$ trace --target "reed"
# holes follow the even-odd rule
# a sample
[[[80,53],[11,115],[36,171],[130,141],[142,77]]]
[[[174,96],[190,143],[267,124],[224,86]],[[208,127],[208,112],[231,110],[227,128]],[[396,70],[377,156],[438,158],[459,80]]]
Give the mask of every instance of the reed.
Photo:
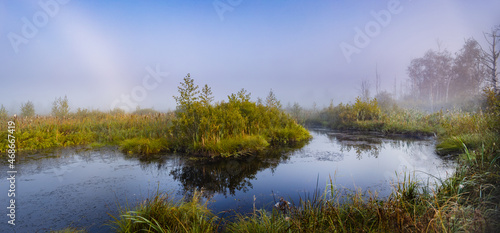
[[[52,148],[85,145],[91,145],[94,147],[108,145],[116,145],[125,144],[125,140],[149,139],[151,143],[156,143],[161,139],[166,137],[173,114],[160,113],[149,115],[123,114],[117,114],[94,111],[81,111],[69,115],[63,118],[47,116],[38,116],[30,118],[21,118],[13,119],[16,123],[16,148],[20,151],[28,151]],[[3,153],[7,147],[7,140],[0,140],[0,147]],[[5,126],[3,126],[0,135],[6,137],[6,131]]]
[[[133,210],[125,208],[120,210],[120,215],[117,217],[111,216],[115,219],[110,225],[118,232],[184,232],[188,233],[205,232],[215,232],[218,226],[217,223],[218,218],[207,208],[207,201],[201,203],[202,194],[195,191],[191,200],[189,202],[182,199],[176,202],[170,195],[157,193],[150,199],[146,200]]]

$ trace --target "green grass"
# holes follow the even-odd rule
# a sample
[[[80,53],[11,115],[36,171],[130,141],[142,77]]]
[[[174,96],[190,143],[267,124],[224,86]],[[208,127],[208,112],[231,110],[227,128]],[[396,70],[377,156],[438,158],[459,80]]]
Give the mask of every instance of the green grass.
[[[120,214],[117,218],[113,216],[114,220],[110,225],[118,232],[184,232],[188,233],[207,232],[213,232],[217,229],[218,219],[207,207],[207,202],[201,203],[201,193],[196,191],[190,201],[181,200],[176,202],[167,194],[162,194],[158,193],[153,197],[145,201],[133,210],[125,209],[120,210]]]
[[[269,146],[269,144],[264,137],[256,135],[251,136],[247,134],[246,136],[242,136],[224,139],[216,141],[211,141],[206,143],[203,148],[209,155],[219,155],[223,157],[236,157],[242,155],[250,154],[255,153],[262,151]]]
[[[169,129],[169,123],[173,117],[172,114],[162,114],[146,115],[142,116],[133,114],[117,114],[94,111],[83,114],[72,114],[64,118],[51,117],[47,116],[27,118],[10,119],[15,120],[16,124],[14,135],[16,138],[16,147],[18,151],[28,151],[52,148],[74,146],[82,146],[86,145],[92,148],[99,147],[106,145],[118,145],[125,140],[137,138],[158,139],[164,138]],[[1,126],[0,137],[7,139],[7,134],[6,124]],[[0,148],[1,152],[5,152],[7,147],[7,141],[2,139],[0,142]]]
[[[158,154],[158,153],[168,151],[168,146],[167,139],[163,138],[155,138],[151,139],[147,138],[132,138],[130,139],[126,139],[120,143],[120,149],[124,152],[131,154],[141,154],[145,155]]]
[[[237,215],[237,221],[229,224],[226,228],[225,232],[250,233],[277,233],[286,232],[290,229],[291,225],[290,218],[282,215],[275,208],[270,214],[268,211],[261,209],[263,210],[257,210],[253,213],[248,215]]]

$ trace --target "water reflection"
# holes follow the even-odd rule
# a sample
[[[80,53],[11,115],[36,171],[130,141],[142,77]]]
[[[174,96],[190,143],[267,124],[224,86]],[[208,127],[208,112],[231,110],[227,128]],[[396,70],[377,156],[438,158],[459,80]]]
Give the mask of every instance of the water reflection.
[[[395,136],[390,137],[377,133],[339,131],[335,132],[326,131],[321,129],[319,130],[312,130],[316,133],[327,135],[333,144],[339,144],[339,152],[346,153],[353,151],[356,155],[356,159],[361,160],[365,156],[374,158],[378,158],[380,154],[388,144],[393,149],[403,149],[408,154],[410,147],[413,151],[415,143],[424,141],[421,139],[410,138],[402,136],[401,137]]]
[[[253,188],[252,181],[255,179],[257,172],[268,169],[272,172],[281,163],[288,160],[290,155],[294,149],[281,149],[240,159],[219,161],[209,161],[184,159],[170,171],[170,175],[177,181],[181,183],[183,188],[179,191],[188,196],[191,196],[194,190],[203,190],[204,197],[211,197],[215,194],[221,194],[225,196],[230,195],[234,196],[236,191],[241,191],[246,192]]]

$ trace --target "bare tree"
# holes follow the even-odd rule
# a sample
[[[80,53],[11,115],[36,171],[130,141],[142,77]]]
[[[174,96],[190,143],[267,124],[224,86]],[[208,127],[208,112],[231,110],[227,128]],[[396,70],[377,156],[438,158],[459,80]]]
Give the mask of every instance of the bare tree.
[[[394,99],[397,99],[398,98],[397,91],[397,77],[394,77],[394,81],[393,92]]]
[[[452,58],[450,53],[446,50],[439,52],[428,50],[423,57],[414,59],[411,62],[407,70],[412,85],[413,91],[417,98],[424,100],[428,99],[431,103],[431,105],[436,101],[446,100],[447,87],[451,79]]]
[[[491,84],[495,92],[496,93],[500,93],[498,87],[498,62],[500,54],[499,44],[500,42],[500,25],[498,25],[492,29],[490,33],[483,33],[488,45],[487,51],[483,49],[484,55],[484,63],[488,70]]]
[[[381,79],[379,74],[378,71],[378,65],[376,65],[376,71],[375,75],[376,73],[375,82],[376,94],[379,94],[380,92]]]
[[[370,93],[371,83],[367,80],[362,80],[360,87],[360,96],[363,100],[368,101],[370,98]]]

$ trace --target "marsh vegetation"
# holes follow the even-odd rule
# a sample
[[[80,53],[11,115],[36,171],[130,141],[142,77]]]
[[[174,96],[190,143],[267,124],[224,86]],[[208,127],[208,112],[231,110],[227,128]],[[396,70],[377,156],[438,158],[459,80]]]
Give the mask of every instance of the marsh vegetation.
[[[79,109],[73,113],[69,113],[68,98],[59,98],[54,101],[52,110],[53,116],[34,116],[33,104],[29,102],[22,106],[23,113],[21,117],[13,119],[17,122],[17,150],[26,151],[60,147],[83,145],[91,147],[98,147],[106,145],[118,145],[123,152],[141,155],[156,154],[167,151],[213,157],[231,157],[261,152],[270,147],[287,146],[305,142],[310,138],[309,132],[289,115],[282,110],[279,102],[271,91],[265,104],[250,101],[250,93],[243,89],[236,94],[231,94],[226,102],[212,103],[213,97],[210,89],[206,84],[201,91],[188,74],[178,88],[180,96],[174,97],[178,105],[174,112],[162,113],[151,110],[139,109],[132,113],[126,113],[119,109],[108,112],[103,112],[95,110]],[[4,153],[7,141],[2,141],[0,147]],[[7,131],[3,129],[0,135],[6,136]]]
[[[215,214],[204,215],[203,222],[212,224],[211,228],[181,229],[181,232],[197,231],[248,232],[475,232],[493,232],[499,225],[498,201],[500,196],[499,187],[500,174],[499,149],[498,141],[499,137],[500,101],[493,91],[485,92],[488,101],[485,110],[477,113],[457,112],[440,112],[429,114],[399,109],[386,113],[379,107],[375,99],[365,102],[358,100],[352,105],[330,106],[305,121],[312,123],[319,123],[333,128],[366,131],[368,130],[386,134],[407,134],[411,136],[436,135],[438,142],[436,150],[441,154],[456,154],[458,163],[454,175],[446,179],[438,178],[434,186],[417,181],[411,174],[402,174],[394,185],[392,193],[387,198],[379,198],[376,193],[366,193],[359,189],[346,192],[338,187],[332,178],[324,189],[320,189],[311,196],[303,197],[296,203],[291,203],[284,208],[274,208],[270,210],[254,208],[249,214],[241,213],[230,219],[221,219]],[[124,210],[115,224],[121,227],[118,232],[128,232],[131,228],[122,226],[141,224],[143,230],[165,231],[177,225],[184,225],[185,221],[180,218],[174,221],[155,222],[155,218],[144,212],[142,204],[137,211]],[[204,206],[196,195],[188,205]],[[178,207],[166,207],[160,212],[176,210]]]
[[[122,208],[112,224],[119,233],[141,230],[148,232],[345,232],[359,231],[376,232],[423,232],[490,231],[498,227],[499,169],[499,131],[500,101],[492,89],[485,92],[485,107],[479,112],[441,111],[430,113],[400,108],[394,105],[387,108],[379,104],[377,99],[363,100],[359,98],[352,104],[331,105],[319,111],[298,111],[286,114],[278,105],[251,102],[249,94],[244,90],[230,96],[227,102],[211,104],[208,98],[198,94],[192,79],[187,76],[179,88],[181,95],[177,99],[179,108],[174,112],[162,113],[151,110],[140,110],[130,114],[119,111],[104,112],[83,110],[51,117],[21,117],[17,119],[18,148],[28,150],[83,145],[94,148],[110,145],[118,146],[125,154],[150,155],[168,151],[175,151],[195,155],[229,157],[239,157],[238,163],[259,167],[277,166],[274,162],[259,159],[245,162],[245,157],[257,155],[270,147],[300,145],[310,138],[308,131],[296,122],[312,125],[320,125],[339,130],[366,132],[375,132],[386,135],[405,135],[411,137],[437,136],[436,152],[443,155],[456,155],[458,165],[454,175],[431,185],[417,181],[411,174],[401,174],[390,195],[380,198],[376,192],[366,192],[358,189],[348,190],[339,189],[333,178],[324,189],[320,187],[313,195],[304,197],[282,209],[255,208],[248,213],[239,213],[226,218],[207,207],[207,201],[213,193],[224,192],[227,188],[223,181],[229,181],[241,174],[240,184],[246,179],[247,173],[229,174],[225,177],[214,173],[215,182],[188,178],[189,174],[206,173],[211,165],[186,164],[184,168],[171,171],[173,176],[185,184],[186,197],[179,201],[165,193],[158,193],[135,207]],[[205,188],[207,183],[218,183],[213,190],[195,191]],[[241,166],[242,171],[256,172],[250,167]],[[75,228],[67,228],[69,232],[79,230]],[[206,86],[202,92],[210,93]]]

